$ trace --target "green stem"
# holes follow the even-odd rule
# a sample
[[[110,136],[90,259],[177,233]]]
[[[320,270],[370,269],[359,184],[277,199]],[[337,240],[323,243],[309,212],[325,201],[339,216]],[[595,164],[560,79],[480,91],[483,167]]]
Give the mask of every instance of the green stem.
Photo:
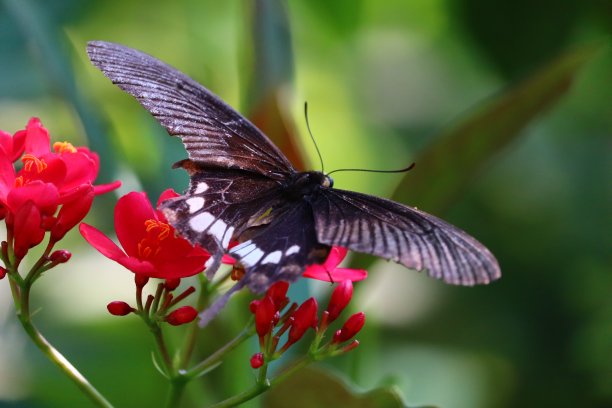
[[[263,382],[259,381],[250,389],[244,392],[229,398],[225,400],[211,406],[211,408],[215,408],[232,407],[237,406],[256,397],[269,389],[271,385],[269,381],[266,378]]]
[[[192,379],[204,373],[211,367],[221,362],[225,355],[233,350],[253,335],[252,322],[242,332],[228,343],[204,360],[186,372],[185,377]]]
[[[184,375],[179,374],[171,380],[171,385],[170,392],[167,399],[166,403],[166,407],[171,408],[178,407],[183,394],[184,389],[188,382]]]
[[[273,386],[279,383],[285,381],[289,377],[299,370],[303,368],[309,364],[313,361],[312,357],[308,356],[304,356],[298,360],[290,367],[285,370],[280,374],[270,381],[270,385]]]
[[[197,336],[200,331],[197,320],[190,324],[182,349],[182,353],[181,353],[178,367],[182,369],[186,368],[193,353],[196,344]],[[207,281],[202,274],[199,275],[200,283],[200,290],[196,304],[196,311],[201,312],[208,306],[211,292]]]
[[[153,321],[154,322],[149,322],[149,326],[157,344],[159,353],[161,356],[164,362],[166,374],[169,376],[173,376],[173,366],[171,357],[169,352],[166,346],[161,329],[157,323]]]
[[[24,329],[33,342],[51,362],[52,362],[69,378],[73,381],[76,385],[96,406],[108,408],[112,408],[112,406],[88,381],[66,358],[45,339],[32,322],[30,308],[30,298],[31,282],[24,282],[24,286],[18,287],[16,282],[12,280],[11,285],[17,315]],[[35,274],[30,273],[29,275],[35,276]],[[17,275],[16,270],[13,275]]]

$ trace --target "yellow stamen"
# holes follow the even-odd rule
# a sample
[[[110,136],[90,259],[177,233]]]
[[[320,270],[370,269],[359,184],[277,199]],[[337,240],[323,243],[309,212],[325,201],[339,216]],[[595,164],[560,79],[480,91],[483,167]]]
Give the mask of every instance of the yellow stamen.
[[[53,144],[53,148],[55,152],[60,154],[65,153],[73,153],[77,152],[77,150],[71,143],[67,142],[56,142]]]

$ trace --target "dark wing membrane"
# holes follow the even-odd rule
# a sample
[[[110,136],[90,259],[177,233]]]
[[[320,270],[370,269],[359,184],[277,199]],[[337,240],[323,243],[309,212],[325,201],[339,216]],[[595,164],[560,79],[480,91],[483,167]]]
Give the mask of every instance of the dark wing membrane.
[[[273,143],[250,122],[235,111],[214,94],[184,74],[157,59],[139,51],[117,44],[98,41],[88,43],[87,50],[90,60],[98,68],[115,84],[138,100],[166,129],[172,135],[176,135],[181,138],[191,160],[202,165],[251,171],[276,179],[282,179],[284,174],[295,171],[287,159]]]
[[[249,173],[232,170],[209,170],[199,169],[187,163],[186,168],[191,174],[189,187],[185,195],[162,202],[160,207],[170,224],[184,237],[194,244],[198,244],[212,254],[216,263],[220,261],[230,242],[238,237],[247,227],[253,224],[266,210],[275,206],[277,201],[279,185],[276,181]],[[213,274],[217,268],[208,268]]]
[[[430,276],[441,279],[450,284],[464,285],[485,284],[500,277],[499,265],[493,255],[479,242],[461,230],[427,213],[384,199],[354,192],[334,189],[321,189],[313,201],[314,214],[318,239],[321,243],[346,247],[352,250],[371,254],[395,261],[415,270],[427,269]]]
[[[329,246],[320,244],[317,240],[311,206],[306,202],[294,203],[278,209],[276,214],[272,214],[273,220],[270,224],[261,228],[246,241],[230,249],[229,254],[236,259],[244,266],[246,273],[241,283],[246,284],[253,292],[261,293],[274,283],[281,280],[292,282],[301,276],[306,266],[315,263],[323,263],[329,252]]]

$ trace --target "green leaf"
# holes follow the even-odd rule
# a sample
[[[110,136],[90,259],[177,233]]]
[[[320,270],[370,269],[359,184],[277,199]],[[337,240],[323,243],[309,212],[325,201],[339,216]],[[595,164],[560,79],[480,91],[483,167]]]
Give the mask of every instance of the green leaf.
[[[271,389],[264,397],[265,401],[263,405],[270,408],[279,408],[289,406],[297,408],[334,407],[369,408],[401,408],[406,407],[395,387],[385,387],[377,388],[367,392],[359,392],[354,390],[342,380],[328,371],[318,368],[306,367]]]
[[[462,191],[479,169],[505,147],[520,136],[522,131],[536,118],[554,105],[566,94],[581,68],[602,47],[590,45],[567,52],[517,85],[491,99],[453,127],[444,132],[416,158],[417,167],[405,176],[393,195],[393,199],[423,208],[427,212],[439,213],[449,206],[458,193]]]

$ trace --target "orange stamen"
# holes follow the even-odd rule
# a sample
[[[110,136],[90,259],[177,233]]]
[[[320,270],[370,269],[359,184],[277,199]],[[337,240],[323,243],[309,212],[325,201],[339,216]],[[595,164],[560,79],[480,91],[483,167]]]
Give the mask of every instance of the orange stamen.
[[[30,154],[25,154],[21,159],[24,164],[24,169],[29,172],[33,170],[33,167],[35,167],[35,172],[40,173],[47,168],[47,163],[42,159],[40,159]]]
[[[160,243],[170,235],[170,227],[168,224],[158,220],[148,219],[144,223],[147,236],[138,243],[138,253],[141,258],[151,258],[156,256],[161,251]]]
[[[53,144],[53,148],[55,152],[60,154],[65,153],[73,153],[77,152],[77,150],[71,143],[67,142],[56,142]]]

